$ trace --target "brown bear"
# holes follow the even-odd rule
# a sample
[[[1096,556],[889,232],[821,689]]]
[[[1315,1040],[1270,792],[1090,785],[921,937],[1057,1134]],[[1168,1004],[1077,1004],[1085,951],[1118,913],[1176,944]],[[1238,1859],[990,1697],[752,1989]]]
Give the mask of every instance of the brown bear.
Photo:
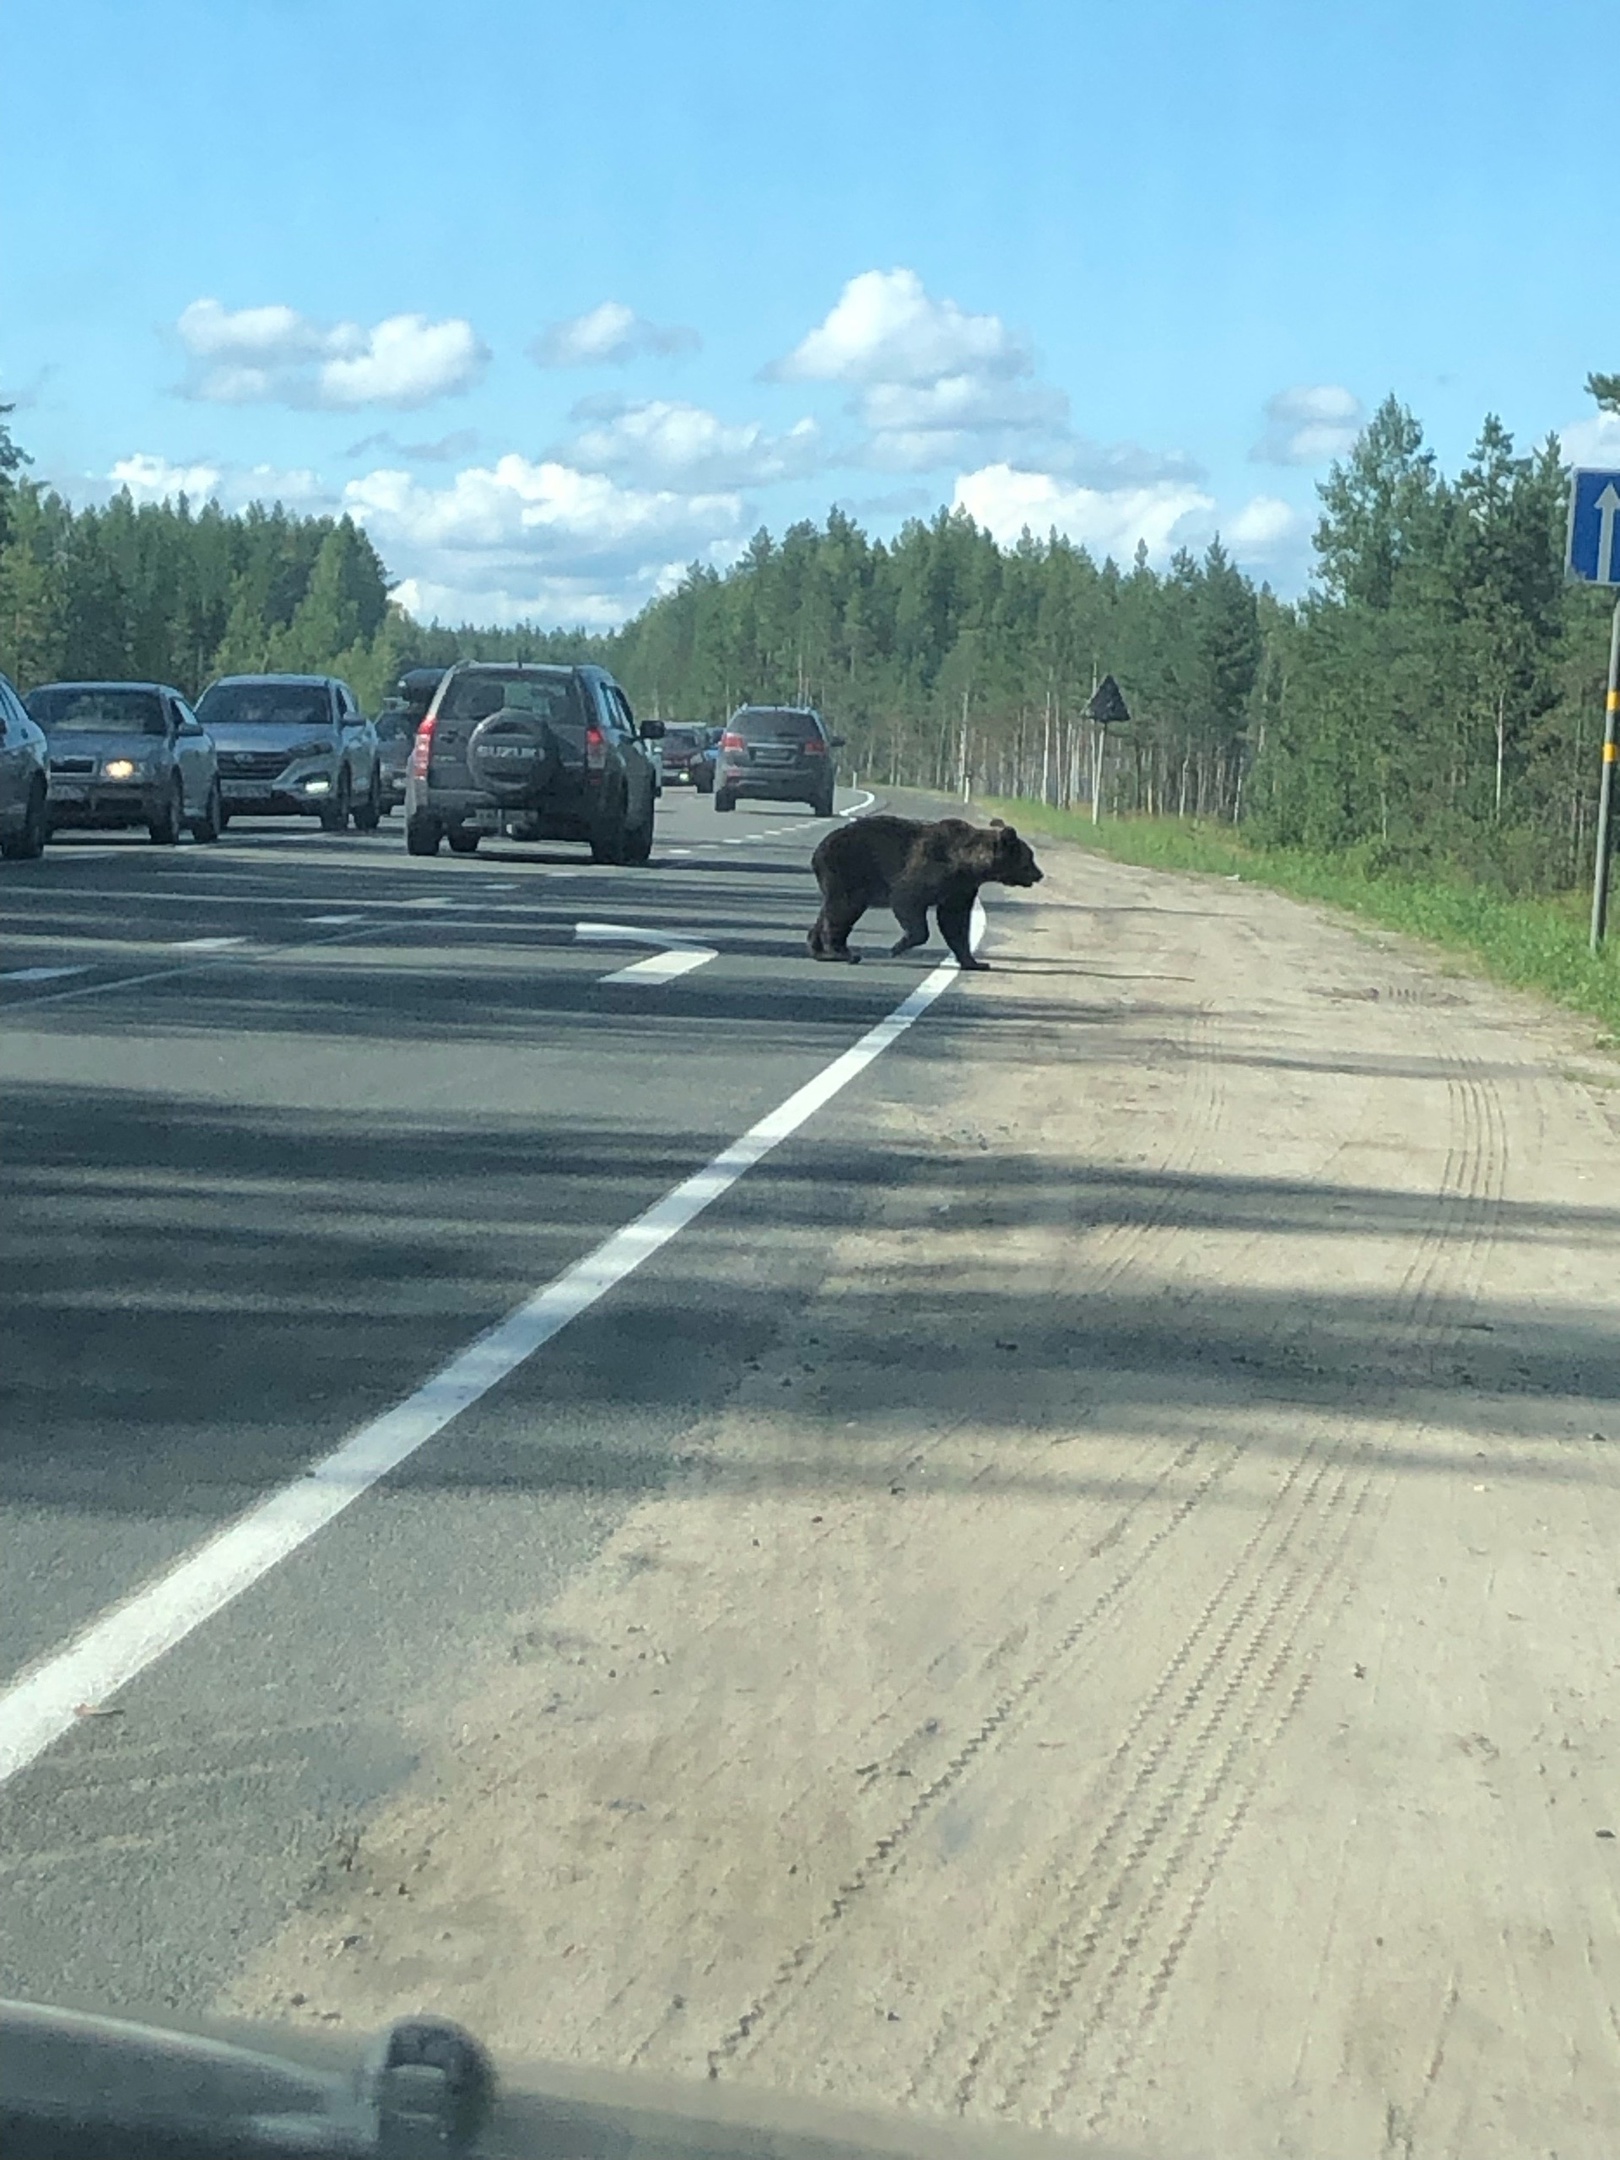
[[[954,817],[928,823],[889,814],[851,820],[829,833],[816,848],[811,860],[822,894],[822,909],[807,939],[813,959],[854,963],[860,956],[847,947],[848,934],[868,907],[887,901],[904,931],[892,950],[895,956],[928,942],[928,910],[935,910],[940,935],[964,971],[987,966],[974,956],[970,942],[972,908],[980,887],[988,882],[1030,887],[1043,879],[1030,848],[1014,828],[994,819],[986,829]]]

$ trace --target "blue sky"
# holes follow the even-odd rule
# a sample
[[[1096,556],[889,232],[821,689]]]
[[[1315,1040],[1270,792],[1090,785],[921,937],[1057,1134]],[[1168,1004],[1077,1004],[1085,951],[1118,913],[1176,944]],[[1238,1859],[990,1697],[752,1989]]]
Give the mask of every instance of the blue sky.
[[[845,504],[877,531],[955,500],[1004,536],[1056,523],[1101,551],[1202,543],[1218,527],[1246,565],[1290,591],[1305,577],[1315,481],[1386,390],[1411,403],[1449,466],[1493,409],[1526,441],[1558,428],[1581,456],[1619,447],[1581,390],[1589,369],[1620,366],[1604,102],[1577,86],[1601,80],[1614,14],[1589,0],[1410,0],[1319,8],[1296,0],[769,0],[557,6],[520,0],[6,0],[4,214],[0,219],[0,391],[41,474],[82,500],[118,484],[353,509],[375,536],[410,605],[458,617],[610,622],[697,558],[727,562],[750,530]]]

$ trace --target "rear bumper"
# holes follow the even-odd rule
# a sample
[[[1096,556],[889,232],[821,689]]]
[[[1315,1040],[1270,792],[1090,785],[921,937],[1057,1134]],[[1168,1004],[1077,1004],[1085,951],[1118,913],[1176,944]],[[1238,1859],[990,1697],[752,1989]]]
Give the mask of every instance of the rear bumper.
[[[810,802],[834,785],[831,773],[809,773],[802,768],[787,770],[748,768],[719,768],[715,783],[716,788],[739,798]]]
[[[510,825],[535,838],[587,838],[597,814],[598,790],[572,779],[548,792],[546,799],[537,805],[504,801],[484,790],[441,786],[407,777],[403,799],[407,818],[431,817],[447,830],[466,828],[499,833]]]

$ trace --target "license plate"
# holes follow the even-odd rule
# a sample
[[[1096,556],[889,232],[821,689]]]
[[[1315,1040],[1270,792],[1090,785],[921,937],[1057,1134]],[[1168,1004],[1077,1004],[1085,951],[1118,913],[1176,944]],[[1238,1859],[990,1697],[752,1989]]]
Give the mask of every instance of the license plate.
[[[221,783],[222,795],[229,800],[254,799],[266,793],[267,789],[264,783],[247,780],[224,779]]]
[[[77,781],[63,781],[52,777],[49,786],[49,793],[51,798],[59,802],[73,802],[82,803],[88,799],[89,791],[88,783]]]
[[[474,815],[473,822],[480,831],[499,832],[503,813],[495,809],[480,809]]]
[[[755,753],[755,762],[770,765],[785,765],[793,762],[794,754],[791,750],[760,750]]]

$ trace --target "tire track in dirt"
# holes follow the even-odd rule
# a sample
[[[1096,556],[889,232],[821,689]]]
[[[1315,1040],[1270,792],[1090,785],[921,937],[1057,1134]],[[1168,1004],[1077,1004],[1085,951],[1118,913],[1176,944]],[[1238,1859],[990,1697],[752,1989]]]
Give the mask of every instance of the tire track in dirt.
[[[1314,1437],[1272,1508],[1170,1662],[1109,1766],[1117,1781],[1155,1715],[1162,1719],[1122,1796],[1078,1868],[1058,1889],[1059,1918],[1044,1930],[990,2025],[971,2045],[952,2096],[958,2111],[968,2110],[983,2087],[988,2107],[1095,2132],[1151,2025],[1223,1857],[1241,1827],[1265,1754],[1281,1735],[1308,1688],[1314,1650],[1331,1616],[1329,1594],[1383,1475],[1377,1463],[1347,1455],[1343,1436],[1327,1449],[1307,1486],[1298,1483]],[[1476,1060],[1454,1047],[1446,1053],[1450,1141],[1427,1226],[1390,1302],[1389,1324],[1434,1358],[1456,1333],[1445,1312],[1455,1293],[1471,1294],[1495,1227],[1508,1161],[1500,1099]],[[1189,1686],[1171,1703],[1168,1693],[1226,1602],[1233,1606]],[[1227,1674],[1207,1716],[1191,1735],[1180,1724],[1222,1669]],[[1091,2094],[1077,2123],[1069,2121],[1064,2103],[1088,2071]],[[1011,2055],[1006,2069],[986,2088],[986,2072],[1002,2051]],[[1287,1558],[1288,1571],[1261,1603],[1269,1574]],[[1060,2044],[1059,2027],[1078,2023],[1078,2031]],[[1106,2041],[1106,2070],[1090,2060]]]

